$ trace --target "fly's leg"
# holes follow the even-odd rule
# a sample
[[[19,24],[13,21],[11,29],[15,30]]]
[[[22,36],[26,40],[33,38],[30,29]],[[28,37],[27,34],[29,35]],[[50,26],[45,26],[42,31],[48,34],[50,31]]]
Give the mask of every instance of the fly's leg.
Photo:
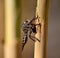
[[[29,38],[34,39],[34,42],[38,41],[39,42],[41,41],[37,38],[32,36]]]
[[[37,38],[35,37],[34,36],[35,40],[37,40],[39,42],[41,41]]]
[[[33,36],[31,36],[32,31],[30,31],[29,38],[33,40],[35,43],[37,39],[38,43],[39,42],[41,41],[37,38]]]
[[[29,38],[35,42],[35,38],[34,40],[33,37],[31,35],[32,31],[30,31],[29,36]]]

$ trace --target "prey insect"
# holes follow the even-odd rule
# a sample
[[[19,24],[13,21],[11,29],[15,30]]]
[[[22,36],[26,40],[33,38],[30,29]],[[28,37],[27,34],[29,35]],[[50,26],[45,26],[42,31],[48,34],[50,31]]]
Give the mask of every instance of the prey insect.
[[[30,20],[26,20],[22,25],[22,30],[24,34],[23,36],[22,43],[22,50],[23,50],[26,43],[27,43],[28,39],[29,38],[35,42],[37,41],[40,42],[40,40],[34,36],[33,37],[32,33],[35,34],[37,33],[36,26],[38,26],[39,25],[41,29],[41,24],[39,23],[37,24],[33,22],[38,19],[39,21],[39,17],[38,16],[36,17],[29,21]]]

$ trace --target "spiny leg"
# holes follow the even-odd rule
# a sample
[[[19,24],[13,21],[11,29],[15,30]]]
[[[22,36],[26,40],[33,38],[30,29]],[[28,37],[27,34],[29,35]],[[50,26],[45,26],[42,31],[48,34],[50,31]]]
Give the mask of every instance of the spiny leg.
[[[29,38],[35,42],[35,38],[34,40],[32,36],[29,36]]]
[[[35,43],[35,39],[33,39],[31,35],[32,31],[32,29],[29,34],[29,38],[33,40]]]
[[[37,39],[38,43],[39,42],[41,41],[37,38],[32,36],[30,36],[30,40],[31,38],[35,43]]]
[[[41,41],[37,38],[33,36],[31,36],[32,31],[30,31],[29,38],[33,40],[35,43],[37,39],[38,43],[39,42]]]

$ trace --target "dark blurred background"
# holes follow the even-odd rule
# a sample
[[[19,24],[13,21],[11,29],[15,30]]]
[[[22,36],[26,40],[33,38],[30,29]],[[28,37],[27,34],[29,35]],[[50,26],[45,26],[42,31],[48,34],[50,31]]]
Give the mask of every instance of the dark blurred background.
[[[50,9],[49,13],[48,26],[48,58],[60,58],[60,0],[50,0]]]
[[[50,6],[48,20],[48,46],[47,51],[48,49],[48,55],[47,53],[48,58],[60,58],[60,26],[59,28],[60,24],[60,0],[50,0]],[[35,14],[36,0],[22,0],[22,19],[32,19],[33,18]],[[0,58],[3,58],[3,45],[4,31],[4,0],[0,0]],[[22,54],[24,55],[23,58],[33,58],[34,55],[33,51],[34,47],[34,42],[33,41],[29,39]]]

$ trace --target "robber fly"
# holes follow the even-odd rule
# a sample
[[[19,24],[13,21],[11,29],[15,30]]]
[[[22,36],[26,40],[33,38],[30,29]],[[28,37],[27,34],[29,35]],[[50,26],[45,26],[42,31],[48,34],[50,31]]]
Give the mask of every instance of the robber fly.
[[[33,23],[34,21],[38,19],[39,20],[38,16],[32,19],[33,20],[28,20],[24,21],[24,23],[22,25],[22,30],[24,34],[23,36],[22,43],[22,51],[28,39],[29,38],[35,42],[37,40],[39,43],[40,41],[40,40],[34,36],[30,35],[33,33],[36,34],[37,33],[36,28],[37,25],[39,25],[41,29],[41,24],[40,23],[38,24]]]

